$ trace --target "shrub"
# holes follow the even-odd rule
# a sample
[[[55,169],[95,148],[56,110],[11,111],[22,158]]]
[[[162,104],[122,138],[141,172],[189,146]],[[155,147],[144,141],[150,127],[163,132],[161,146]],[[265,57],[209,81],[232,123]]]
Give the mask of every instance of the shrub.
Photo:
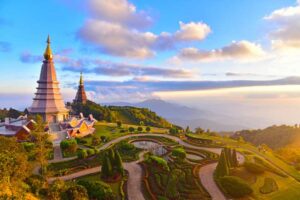
[[[250,162],[246,162],[245,161],[244,166],[247,170],[248,171],[255,174],[260,174],[264,172],[265,170],[265,168],[261,165],[256,163]]]
[[[67,199],[70,200],[87,200],[89,199],[88,196],[87,190],[84,186],[80,185],[75,185],[70,187],[69,187],[66,192]]]
[[[173,127],[169,129],[169,133],[172,134],[177,134],[179,132],[177,128]]]
[[[69,140],[65,140],[61,141],[60,146],[61,147],[63,151],[67,151],[71,153],[75,153],[77,150],[77,141],[75,139],[71,139]]]
[[[275,180],[271,178],[268,178],[268,177],[264,179],[264,184],[261,188],[260,186],[260,192],[263,194],[268,194],[270,193],[278,190],[278,186]]]
[[[99,137],[95,135],[93,135],[92,138],[92,145],[95,146],[99,145],[101,142],[101,141],[100,137]]]
[[[168,200],[168,198],[163,196],[158,196],[158,200]]]
[[[220,179],[220,183],[222,187],[229,195],[235,198],[240,198],[250,194],[254,191],[252,189],[249,185],[249,184],[242,179],[238,177],[232,176],[225,176],[221,178]]]
[[[117,125],[119,128],[122,127],[122,122],[121,121],[117,121]]]
[[[148,132],[152,131],[151,130],[151,129],[148,125],[146,128],[147,133]]]
[[[82,149],[78,151],[77,154],[78,158],[83,159],[87,157],[88,155],[87,151],[84,149]]]
[[[120,132],[121,133],[125,133],[127,131],[125,129],[121,129]]]
[[[169,171],[169,167],[167,161],[160,157],[156,156],[149,156],[147,162],[150,163],[148,162],[152,163],[156,164],[156,165],[164,170]]]
[[[31,192],[35,194],[35,195],[39,195],[40,191],[43,187],[43,186],[45,183],[45,181],[42,176],[38,175],[32,175],[28,178],[27,178],[25,182],[29,185],[30,185]]]
[[[135,149],[135,146],[132,144],[125,141],[123,141],[118,144],[120,145],[118,145],[120,150],[123,151],[129,151]]]
[[[81,185],[86,188],[88,195],[90,199],[105,200],[115,199],[114,198],[114,197],[111,187],[107,184],[100,181],[87,181],[81,180],[77,182],[79,183],[77,184]]]
[[[129,132],[131,132],[131,133],[135,131],[135,128],[133,127],[129,127]]]
[[[86,144],[88,142],[86,140],[79,138],[75,138],[77,142],[77,144]]]
[[[137,128],[138,132],[142,132],[143,130],[144,129],[140,126]]]
[[[102,142],[106,142],[107,141],[107,137],[102,135],[100,138],[101,138]]]
[[[176,148],[172,150],[172,155],[181,159],[185,159],[186,157],[186,153],[184,149],[180,147],[178,148]]]
[[[22,144],[25,150],[28,152],[32,151],[35,147],[35,144],[31,142],[23,142]]]
[[[88,156],[94,155],[95,154],[95,150],[93,149],[88,149],[87,152]]]

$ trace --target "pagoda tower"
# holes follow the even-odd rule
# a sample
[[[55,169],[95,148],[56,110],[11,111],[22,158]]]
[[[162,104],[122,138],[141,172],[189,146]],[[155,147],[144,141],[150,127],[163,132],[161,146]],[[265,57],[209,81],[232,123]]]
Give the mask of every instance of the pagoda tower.
[[[53,60],[53,56],[52,51],[50,45],[50,38],[48,35],[47,42],[47,46],[44,55],[44,59],[41,71],[39,80],[37,81],[38,85],[32,105],[29,109],[29,114],[38,114],[42,116],[45,121],[50,123],[53,122],[57,122],[64,121],[67,117],[68,119],[69,111],[65,106],[64,102],[60,93],[59,83],[56,76],[56,72]]]
[[[82,72],[80,75],[80,79],[78,88],[76,96],[74,100],[75,104],[76,103],[86,104],[87,100],[87,99],[84,87]]]

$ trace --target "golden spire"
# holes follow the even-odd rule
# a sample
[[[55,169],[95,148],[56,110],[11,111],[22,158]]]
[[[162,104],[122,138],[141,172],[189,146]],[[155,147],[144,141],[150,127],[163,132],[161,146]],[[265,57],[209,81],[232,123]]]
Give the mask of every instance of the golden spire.
[[[53,57],[52,52],[50,45],[50,37],[48,34],[47,42],[47,46],[45,50],[44,55],[45,60],[52,60]]]
[[[80,74],[80,80],[79,84],[82,85],[83,85],[83,80],[82,71]]]

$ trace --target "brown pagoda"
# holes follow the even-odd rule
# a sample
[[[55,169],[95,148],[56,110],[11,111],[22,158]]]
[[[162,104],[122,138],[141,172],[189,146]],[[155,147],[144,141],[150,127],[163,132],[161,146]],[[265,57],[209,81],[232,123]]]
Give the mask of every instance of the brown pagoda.
[[[37,114],[41,115],[46,122],[57,122],[64,121],[67,117],[68,119],[69,111],[65,106],[64,102],[60,93],[59,83],[56,76],[56,72],[53,60],[53,57],[50,45],[50,37],[48,36],[47,42],[47,46],[44,55],[44,59],[41,71],[39,80],[37,81],[38,85],[32,105],[29,109],[29,114]]]
[[[75,104],[76,103],[86,104],[87,100],[87,99],[84,87],[83,78],[82,74],[81,72],[79,84],[75,99],[74,100]]]

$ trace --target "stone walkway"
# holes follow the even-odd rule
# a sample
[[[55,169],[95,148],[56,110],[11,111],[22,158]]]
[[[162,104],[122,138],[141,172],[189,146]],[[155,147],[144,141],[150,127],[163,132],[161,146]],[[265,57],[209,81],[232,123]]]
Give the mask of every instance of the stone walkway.
[[[63,157],[62,152],[60,146],[61,145],[55,145],[53,146],[54,152],[54,160],[63,160]]]
[[[48,179],[48,182],[51,183],[55,180],[57,179],[64,180],[64,181],[76,179],[76,178],[91,174],[96,173],[101,171],[101,166],[97,166],[97,167],[86,169],[72,174],[64,175],[66,176],[57,177],[53,177]]]
[[[217,163],[213,163],[204,166],[200,168],[199,174],[200,180],[202,184],[207,191],[210,195],[212,199],[213,200],[226,200],[226,198],[222,192],[220,190],[214,180],[213,175],[217,165]]]
[[[127,189],[128,199],[131,200],[145,200],[145,199],[142,192],[142,174],[143,174],[141,166],[138,163],[142,161],[143,159],[143,157],[146,152],[143,152],[139,154],[139,160],[128,163],[124,163],[124,168],[128,171],[129,175],[128,174]]]

